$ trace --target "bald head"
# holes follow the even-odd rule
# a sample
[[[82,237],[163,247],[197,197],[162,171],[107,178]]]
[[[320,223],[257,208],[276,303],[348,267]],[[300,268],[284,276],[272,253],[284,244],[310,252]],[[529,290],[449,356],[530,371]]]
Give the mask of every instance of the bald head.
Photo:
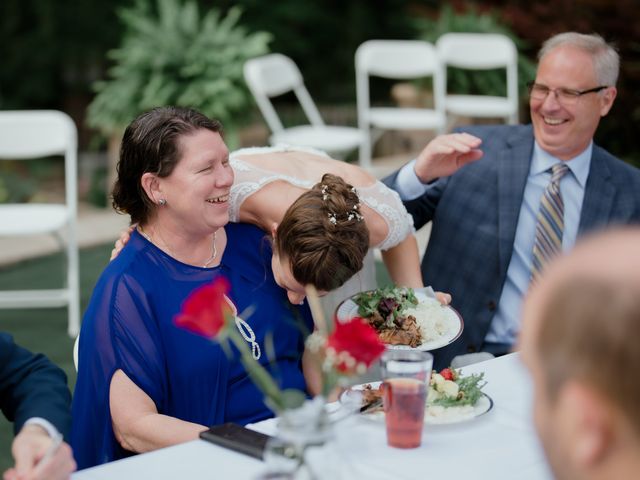
[[[629,419],[640,436],[640,411],[635,404],[640,395],[640,380],[635,373],[640,367],[640,280],[640,227],[613,230],[595,235],[582,242],[568,255],[552,264],[528,295],[524,305],[521,348],[526,361],[537,363],[544,374],[545,390],[552,401],[567,380],[575,380],[588,385],[610,399]]]

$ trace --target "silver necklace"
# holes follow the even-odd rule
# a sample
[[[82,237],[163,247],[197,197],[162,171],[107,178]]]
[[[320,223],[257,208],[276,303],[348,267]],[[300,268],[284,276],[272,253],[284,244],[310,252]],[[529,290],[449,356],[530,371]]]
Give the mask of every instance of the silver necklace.
[[[216,244],[217,230],[213,233],[212,250],[212,254],[207,260],[201,268],[208,268],[212,262],[216,259],[217,255],[217,248]],[[151,243],[157,246],[157,243],[138,225],[137,229],[141,235]],[[169,247],[166,241],[159,235],[158,235],[168,253],[174,258],[176,258],[176,256]]]

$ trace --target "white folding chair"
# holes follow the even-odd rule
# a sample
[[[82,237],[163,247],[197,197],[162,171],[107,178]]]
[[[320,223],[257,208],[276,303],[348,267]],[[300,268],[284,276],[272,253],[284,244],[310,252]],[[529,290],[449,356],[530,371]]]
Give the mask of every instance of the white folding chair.
[[[518,124],[518,87],[517,50],[513,41],[507,36],[500,34],[448,33],[441,36],[435,44],[443,67],[444,107],[447,114],[480,118],[504,118],[507,123]],[[505,96],[446,94],[446,81],[447,66],[470,70],[484,70],[502,68],[506,69],[507,91]]]
[[[13,290],[0,292],[0,308],[39,308],[68,306],[68,334],[73,337],[77,335],[79,330],[79,271],[78,248],[76,235],[77,199],[77,131],[74,123],[67,114],[57,111],[0,111],[0,159],[23,160],[46,157],[54,155],[63,155],[65,163],[65,204],[26,203],[20,204],[0,204],[0,236],[23,236],[50,233],[55,235],[62,245],[66,244],[66,286],[60,289],[38,290]]]
[[[360,165],[370,165],[372,153],[372,129],[385,130],[434,130],[438,133],[443,133],[446,122],[444,112],[441,107],[441,69],[434,46],[428,42],[416,40],[369,40],[359,46],[355,55],[356,82],[358,113],[358,124],[366,139],[363,147],[360,151]],[[433,78],[434,108],[372,107],[370,102],[369,81],[370,76],[395,79],[415,79],[429,77]]]
[[[320,149],[337,158],[341,158],[351,151],[361,146],[364,140],[358,128],[341,126],[329,126],[325,124],[317,108],[304,84],[303,78],[295,63],[289,58],[281,54],[276,53],[254,58],[247,61],[244,66],[244,78],[256,102],[272,133],[269,139],[271,145],[284,144]],[[291,91],[295,94],[310,124],[285,128],[277,114],[270,98],[282,95]]]

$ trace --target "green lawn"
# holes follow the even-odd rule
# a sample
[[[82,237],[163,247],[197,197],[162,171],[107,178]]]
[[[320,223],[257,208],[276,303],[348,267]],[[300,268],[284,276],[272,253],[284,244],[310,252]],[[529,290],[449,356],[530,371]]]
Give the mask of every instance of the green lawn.
[[[66,335],[67,321],[66,309],[33,309],[31,310],[0,310],[0,330],[8,332],[13,335],[17,343],[35,352],[42,352],[66,372],[70,388],[73,392],[76,378],[72,357],[73,341]],[[64,268],[62,253],[21,263],[17,265],[0,269],[0,290],[24,288],[28,286],[38,288],[56,287],[62,281]],[[108,261],[112,244],[99,247],[82,250],[80,254],[81,283],[81,310],[84,312],[97,278]],[[11,465],[10,445],[13,438],[12,425],[0,414],[0,473]],[[383,264],[377,264],[378,285],[384,285],[390,282]]]

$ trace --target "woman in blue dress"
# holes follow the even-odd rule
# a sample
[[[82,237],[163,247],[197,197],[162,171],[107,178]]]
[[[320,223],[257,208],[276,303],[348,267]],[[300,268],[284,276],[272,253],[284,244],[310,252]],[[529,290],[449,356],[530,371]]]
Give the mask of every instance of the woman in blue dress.
[[[227,225],[229,191],[234,179],[219,124],[192,110],[163,106],[140,116],[125,130],[114,194],[114,208],[129,214],[138,227],[118,257],[108,265],[97,284],[83,321],[79,346],[78,376],[73,401],[72,446],[80,469],[118,459],[136,452],[148,451],[197,438],[207,426],[228,421],[246,424],[272,416],[261,395],[248,377],[235,353],[229,358],[218,344],[176,327],[173,321],[190,292],[223,274],[232,283],[230,297],[243,321],[239,327],[254,355],[271,372],[282,387],[306,390],[301,368],[304,334],[313,327],[307,307],[291,307],[285,292],[275,283],[271,269],[271,247],[257,227],[239,224]],[[273,343],[274,357],[265,354],[265,341]]]

